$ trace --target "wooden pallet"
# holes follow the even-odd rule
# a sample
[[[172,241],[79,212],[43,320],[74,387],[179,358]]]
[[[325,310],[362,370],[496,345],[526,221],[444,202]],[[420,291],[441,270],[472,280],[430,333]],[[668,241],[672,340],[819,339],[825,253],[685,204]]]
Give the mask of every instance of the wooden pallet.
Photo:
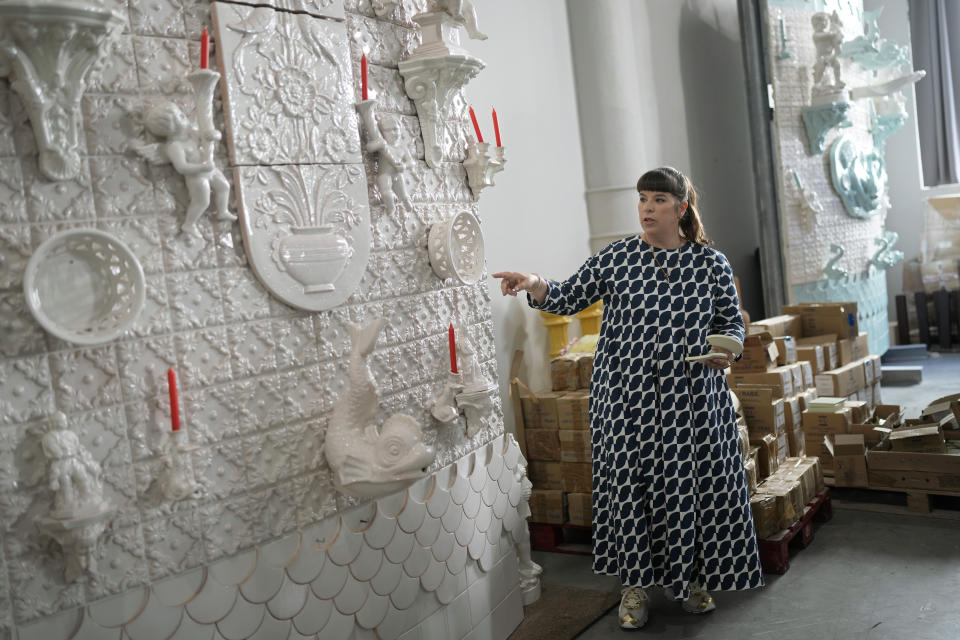
[[[955,498],[960,498],[960,493],[955,492],[932,490],[883,486],[870,486],[866,487],[841,487],[844,488],[905,494],[907,510],[916,513],[931,513],[930,500],[932,495],[947,496]],[[825,477],[825,483],[830,486],[833,486],[833,481]]]
[[[813,522],[815,518],[819,521],[828,521],[832,516],[832,506],[829,488],[824,488],[817,496],[806,505],[802,517],[790,527],[779,532],[765,539],[758,540],[761,563],[765,573],[784,574],[789,568],[789,545],[795,541],[797,546],[804,548],[810,544],[814,537]]]
[[[563,525],[529,522],[531,547],[535,550],[582,555],[592,555],[591,535],[592,531],[590,526],[567,524]]]

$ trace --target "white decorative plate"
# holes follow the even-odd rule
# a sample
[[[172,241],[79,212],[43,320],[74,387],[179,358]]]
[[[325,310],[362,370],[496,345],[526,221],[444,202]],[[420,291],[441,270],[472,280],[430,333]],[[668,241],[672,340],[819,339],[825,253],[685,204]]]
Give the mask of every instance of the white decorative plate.
[[[73,229],[59,232],[42,243],[28,263],[24,279],[24,291],[29,309],[39,324],[52,335],[69,342],[84,345],[101,344],[117,338],[133,326],[145,303],[145,280],[141,265],[129,248],[117,238],[102,231],[91,229]]]
[[[452,278],[464,284],[472,284],[478,282],[482,276],[484,265],[484,244],[482,230],[476,217],[468,212],[464,211],[432,226],[428,238],[428,245],[430,264],[436,275],[442,279]]]
[[[712,334],[705,337],[712,346],[726,349],[732,353],[734,357],[739,356],[743,350],[743,344],[738,340],[722,334]]]

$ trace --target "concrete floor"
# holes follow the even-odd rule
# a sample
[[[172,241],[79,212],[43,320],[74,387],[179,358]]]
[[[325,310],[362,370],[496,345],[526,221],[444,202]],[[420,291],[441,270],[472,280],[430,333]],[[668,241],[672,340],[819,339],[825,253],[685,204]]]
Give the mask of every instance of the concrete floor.
[[[768,575],[766,587],[749,592],[714,592],[718,610],[702,616],[688,614],[658,592],[652,594],[649,624],[641,630],[627,633],[619,628],[616,607],[577,637],[581,640],[615,639],[629,633],[636,637],[729,640],[953,640],[960,638],[960,610],[956,596],[960,587],[960,499],[935,500],[931,515],[914,515],[905,511],[903,494],[835,489],[833,520],[817,525],[815,538],[808,548],[791,552],[790,569],[782,576]],[[908,387],[883,387],[884,403],[906,404],[908,417],[915,417],[926,403],[939,396],[960,391],[960,354],[944,354],[924,360],[924,382]],[[534,551],[534,559],[544,567],[543,582],[600,589],[619,590],[617,578],[593,575],[590,557]]]

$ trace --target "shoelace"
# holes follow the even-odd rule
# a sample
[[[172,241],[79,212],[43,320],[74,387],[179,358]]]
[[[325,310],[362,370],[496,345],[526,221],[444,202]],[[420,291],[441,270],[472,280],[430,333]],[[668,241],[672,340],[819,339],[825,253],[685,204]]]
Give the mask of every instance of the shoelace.
[[[634,588],[630,588],[623,594],[623,606],[628,609],[634,609],[640,607],[642,603],[646,600],[646,594],[641,590]]]

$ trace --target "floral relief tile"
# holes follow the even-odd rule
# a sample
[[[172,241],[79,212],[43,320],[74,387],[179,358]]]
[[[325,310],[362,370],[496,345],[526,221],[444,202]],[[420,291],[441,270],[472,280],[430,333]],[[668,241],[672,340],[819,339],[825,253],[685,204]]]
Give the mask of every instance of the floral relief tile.
[[[227,329],[232,358],[232,366],[235,376],[239,378],[263,374],[275,371],[277,366],[276,349],[276,337],[273,331],[274,325],[269,321],[265,321],[232,326]]]
[[[0,158],[0,223],[20,223],[29,221],[27,213],[26,200],[24,194],[21,161],[16,158],[5,158]],[[7,138],[0,137],[0,141]]]
[[[139,84],[136,63],[131,35],[124,34],[108,41],[105,46],[106,50],[103,56],[88,72],[86,83],[86,93],[93,94],[122,93],[136,93],[139,89]],[[126,7],[124,2],[124,16],[126,16]],[[137,1],[136,5],[142,4]]]
[[[147,582],[149,578],[146,560],[145,548],[142,530],[139,526],[112,528],[106,531],[101,539],[97,561],[97,570],[92,572],[86,584],[86,599],[90,601],[127,590]]]
[[[206,269],[215,269],[218,263],[216,246],[212,228],[208,225],[202,223],[197,226],[200,236],[184,234],[180,232],[181,218],[165,215],[157,218],[160,236],[163,244],[165,270],[168,274],[182,271]]]
[[[412,100],[408,98],[405,90],[403,78],[397,69],[374,64],[368,64],[368,81],[370,89],[376,92],[377,105],[378,111],[400,114],[410,116],[416,116],[416,109]],[[359,52],[357,52],[355,62],[357,66],[354,71],[355,76],[359,77]],[[360,101],[360,87],[358,83],[355,88],[355,100]]]
[[[90,159],[94,199],[97,206],[97,217],[103,218],[155,214],[153,186],[147,174],[146,160],[138,157],[114,156],[101,156]]]
[[[293,480],[288,480],[266,489],[252,493],[252,504],[256,509],[253,525],[256,539],[263,540],[277,537],[296,530],[298,525],[298,507],[293,491]]]
[[[199,389],[185,393],[182,400],[188,417],[191,440],[195,445],[207,445],[240,435],[237,405],[237,396],[235,387],[231,384]]]
[[[46,416],[53,411],[53,399],[51,375],[45,357],[32,357],[0,362],[0,386],[5,390],[0,402],[0,423],[14,423],[25,422]]]
[[[347,323],[351,322],[348,309],[342,307],[313,315],[317,347],[321,361],[341,357],[350,352],[350,336]]]
[[[130,22],[131,29],[134,33],[144,35],[183,38],[187,35],[186,30],[183,0],[152,0],[148,2],[134,2],[130,7]]]
[[[133,465],[105,467],[103,471],[103,497],[116,511],[112,521],[112,527],[131,526],[140,523],[140,512],[137,500],[137,491],[136,478]]]
[[[14,619],[17,624],[24,624],[33,620],[84,604],[84,584],[81,580],[65,585],[63,576],[65,558],[60,552],[49,554],[38,551],[29,551],[22,555],[7,558],[10,581]]]
[[[245,249],[242,238],[242,233],[238,224],[231,224],[220,232],[216,241],[220,266],[224,268],[247,267],[247,259]],[[229,176],[229,172],[225,173]]]
[[[133,460],[137,461],[163,454],[167,440],[166,432],[170,429],[170,420],[169,401],[164,394],[159,394],[134,403],[124,405],[127,425],[127,434]]]
[[[419,44],[419,38],[415,30],[368,17],[355,15],[347,15],[347,30],[353,37],[355,42],[362,43],[370,49],[367,58],[370,63],[395,68],[399,60],[406,59]]]
[[[95,460],[105,468],[128,465],[132,462],[127,436],[127,428],[123,406],[117,405],[81,414],[74,414],[69,417],[70,429],[76,433],[84,447],[88,450]]]
[[[248,479],[251,486],[263,486],[296,476],[307,471],[304,461],[310,459],[310,454],[306,434],[306,423],[299,423],[259,433],[245,440],[247,453]]]
[[[284,402],[284,388],[282,382],[285,378],[278,374],[273,374],[251,379],[240,382],[237,386],[238,413],[240,433],[246,433],[278,426],[283,423],[283,412],[280,408]]]
[[[374,251],[381,252],[385,250],[398,248],[402,243],[402,226],[395,216],[387,213],[385,207],[377,205],[371,206],[371,226],[373,247]]]
[[[145,304],[138,317],[132,331],[134,335],[141,337],[151,336],[168,332],[172,330],[172,322],[166,286],[166,278],[162,275],[148,275],[145,279],[146,289]]]
[[[53,386],[56,393],[58,407],[67,413],[122,403],[122,398],[115,346],[107,346],[64,352],[57,352],[50,356],[53,374]]]
[[[143,526],[147,562],[150,576],[153,580],[177,574],[202,565],[206,560],[202,534],[200,514],[192,510],[147,522]]]
[[[332,406],[332,399],[329,395],[329,379],[323,375],[324,365],[315,365],[309,367],[293,370],[283,374],[284,414],[285,421],[289,422],[302,420],[318,415],[326,408]]]
[[[35,156],[31,156],[22,160],[21,167],[28,214],[30,221],[40,223],[48,222],[89,220],[94,219],[96,215],[91,187],[90,169],[88,161],[82,161],[80,174],[72,179],[52,182],[40,173]]]
[[[293,494],[296,500],[298,512],[298,523],[300,527],[305,527],[332,515],[336,512],[336,494],[328,469],[322,469],[294,479],[293,487]]]
[[[127,151],[131,140],[144,140],[144,131],[142,121],[143,102],[139,97],[120,94],[104,95],[86,94],[81,101],[84,117],[84,130],[88,151],[91,156],[114,155],[122,155]]]
[[[135,36],[133,40],[140,77],[140,84],[143,94],[158,94],[166,96],[170,94],[192,94],[192,88],[186,76],[197,67],[197,59],[190,57],[188,41],[177,38]]]
[[[319,357],[314,332],[313,318],[307,314],[303,316],[281,319],[273,321],[272,330],[277,339],[277,364],[280,369],[304,366],[318,362]]]
[[[14,143],[16,132],[14,126],[14,122],[11,115],[11,94],[9,90],[9,86],[5,85],[4,87],[0,87],[0,157],[17,156],[17,151]]]
[[[208,562],[232,554],[256,544],[259,539],[256,535],[256,519],[259,512],[259,506],[254,498],[254,493],[210,503],[201,508],[200,513],[205,550]]]
[[[209,496],[220,499],[243,492],[248,488],[246,469],[246,460],[244,443],[240,440],[236,439],[197,449],[191,452],[193,466],[197,481],[206,487]]]
[[[238,322],[266,318],[270,316],[271,311],[269,294],[248,268],[229,268],[220,270],[221,285],[223,292],[223,300],[226,320],[230,322]]]
[[[0,293],[0,315],[3,319],[3,323],[0,327],[0,356],[7,358],[13,358],[38,354],[46,349],[45,332],[35,321],[27,306],[25,297],[21,290],[15,290]]]
[[[129,402],[139,398],[152,397],[168,391],[167,372],[171,367],[176,369],[177,363],[173,336],[163,336],[145,340],[136,340],[118,343],[117,350],[121,382],[125,401]]]
[[[219,274],[217,270],[171,274],[167,276],[167,285],[173,311],[174,326],[181,330],[196,329],[223,324],[223,308]]]
[[[214,2],[216,31],[222,50],[227,97],[228,143],[234,165],[302,163],[355,163],[360,161],[357,114],[351,98],[353,81],[345,26],[340,22],[318,19],[308,15],[278,12],[266,7],[257,8]]]
[[[177,351],[180,357],[180,368],[183,372],[184,388],[193,388],[229,381],[232,377],[230,362],[230,352],[226,331],[223,327],[190,333],[178,334],[176,338],[177,344]]]

